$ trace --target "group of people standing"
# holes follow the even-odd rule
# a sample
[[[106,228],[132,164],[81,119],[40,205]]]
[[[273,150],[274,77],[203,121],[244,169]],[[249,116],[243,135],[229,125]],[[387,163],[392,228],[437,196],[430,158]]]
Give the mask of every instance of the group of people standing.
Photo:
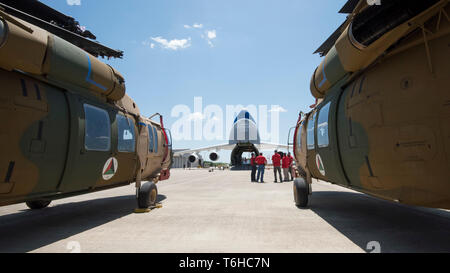
[[[291,168],[294,160],[290,153],[286,154],[287,153],[278,152],[276,149],[272,157],[272,161],[274,169],[274,176],[275,178],[274,183],[278,183],[277,176],[277,172],[279,175],[279,180],[281,184],[284,181],[291,181],[293,180]],[[259,182],[264,183],[264,177],[265,165],[267,165],[267,160],[261,152],[257,157],[253,152],[251,157],[250,162],[252,168],[251,175],[251,182]],[[282,178],[281,169],[283,169],[284,180]]]

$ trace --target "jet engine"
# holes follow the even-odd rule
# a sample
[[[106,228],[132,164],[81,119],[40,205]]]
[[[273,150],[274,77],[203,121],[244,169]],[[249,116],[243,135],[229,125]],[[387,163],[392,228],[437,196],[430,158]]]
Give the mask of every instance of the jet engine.
[[[211,154],[210,152],[209,159],[212,161],[217,161],[219,159],[219,155],[217,153],[213,152]]]
[[[193,153],[194,154],[189,155],[188,160],[191,164],[197,163],[199,160],[199,156],[197,154]]]

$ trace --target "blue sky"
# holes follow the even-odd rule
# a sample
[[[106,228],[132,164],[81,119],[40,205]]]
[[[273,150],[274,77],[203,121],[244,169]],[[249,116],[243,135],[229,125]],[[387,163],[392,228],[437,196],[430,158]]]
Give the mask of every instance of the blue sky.
[[[77,19],[80,23],[97,36],[98,41],[110,47],[124,50],[124,59],[107,61],[121,72],[126,80],[127,92],[137,103],[142,113],[147,116],[159,111],[165,116],[165,126],[169,128],[176,119],[170,116],[172,108],[178,104],[188,105],[193,110],[194,96],[203,97],[203,105],[216,104],[225,109],[225,105],[280,105],[286,112],[280,112],[280,142],[286,143],[289,128],[295,125],[300,110],[307,111],[314,100],[309,91],[310,77],[322,58],[311,53],[345,20],[345,16],[337,11],[345,4],[346,0],[318,0],[314,1],[286,0],[271,1],[267,0],[137,0],[126,1],[110,0],[43,0],[45,4]],[[174,142],[174,148],[194,148],[218,144],[225,141],[195,141],[182,140]],[[81,5],[69,5],[77,2]]]

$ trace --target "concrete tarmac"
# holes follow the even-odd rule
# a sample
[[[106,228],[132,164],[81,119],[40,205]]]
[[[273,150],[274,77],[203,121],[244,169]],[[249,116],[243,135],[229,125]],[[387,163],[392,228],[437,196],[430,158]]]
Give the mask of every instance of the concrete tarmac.
[[[369,252],[378,246],[381,252],[450,252],[450,212],[445,210],[417,208],[380,200],[340,187],[320,181],[313,184],[313,192],[308,209],[299,209],[293,204],[292,182],[273,184],[273,172],[266,169],[265,184],[249,183],[250,171],[215,171],[210,173],[205,170],[172,170],[171,180],[158,182],[159,200],[164,206],[145,214],[135,214],[136,201],[134,185],[109,190],[55,201],[46,210],[30,211],[24,203],[0,208],[0,252],[197,252]]]

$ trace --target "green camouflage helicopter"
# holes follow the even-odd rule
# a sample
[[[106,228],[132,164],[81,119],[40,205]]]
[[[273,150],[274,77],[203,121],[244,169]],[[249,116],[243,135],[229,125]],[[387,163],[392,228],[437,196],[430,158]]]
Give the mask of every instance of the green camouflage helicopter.
[[[138,204],[141,209],[156,205],[157,199],[157,181],[169,179],[172,157],[170,132],[164,128],[162,116],[156,114],[149,118],[143,117],[136,104],[125,92],[125,80],[117,70],[99,60],[96,56],[121,57],[123,52],[110,49],[87,38],[95,38],[92,33],[82,30],[74,19],[64,15],[37,1],[11,1],[1,0],[0,5],[0,80],[2,87],[0,97],[0,206],[24,202],[32,209],[40,209],[48,206],[52,200],[136,183]],[[151,119],[156,116],[160,116],[159,124]],[[142,185],[140,181],[150,181]]]
[[[352,0],[347,2],[340,12],[348,14],[345,21],[316,52],[326,57],[313,73],[310,86],[311,93],[318,101],[311,112],[300,116],[296,126],[293,141],[298,177],[294,184],[294,197],[296,206],[307,207],[312,178],[330,182],[381,198],[411,205],[450,209],[450,11],[450,2],[446,0],[410,0],[356,1]]]

